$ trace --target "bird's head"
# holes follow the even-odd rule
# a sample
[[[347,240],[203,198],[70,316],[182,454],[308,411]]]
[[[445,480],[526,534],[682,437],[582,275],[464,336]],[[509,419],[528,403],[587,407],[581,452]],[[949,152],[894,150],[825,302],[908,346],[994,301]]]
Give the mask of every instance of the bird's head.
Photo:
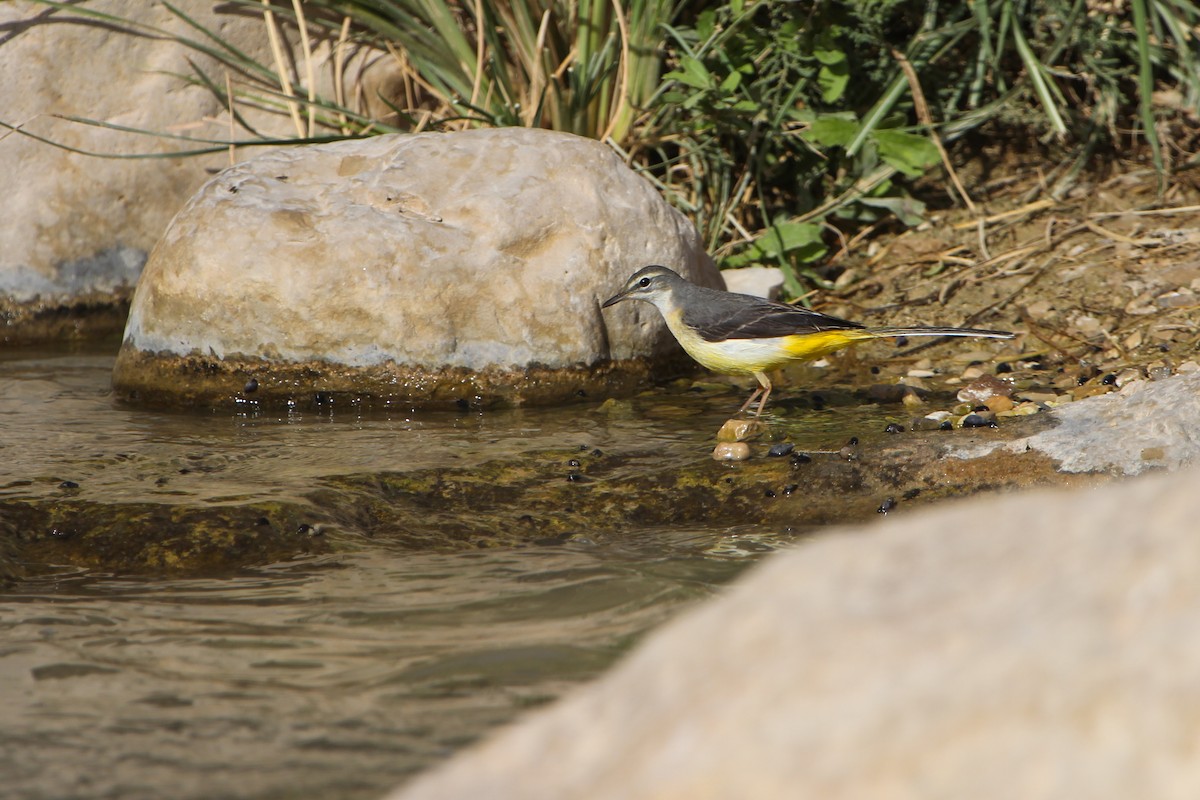
[[[687,282],[674,271],[662,266],[653,265],[642,268],[632,275],[618,293],[604,302],[600,307],[605,308],[627,299],[643,300],[652,303],[661,309],[671,306],[673,291]]]

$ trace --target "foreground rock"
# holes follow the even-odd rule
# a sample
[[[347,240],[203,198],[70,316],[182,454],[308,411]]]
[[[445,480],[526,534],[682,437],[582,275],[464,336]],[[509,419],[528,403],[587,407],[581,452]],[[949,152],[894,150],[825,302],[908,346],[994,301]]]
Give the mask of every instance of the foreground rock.
[[[979,501],[876,526],[869,537],[854,530],[821,538],[769,561],[723,597],[655,634],[608,677],[411,784],[393,800],[452,798],[792,798],[796,797],[1185,798],[1200,795],[1200,745],[1193,733],[1200,708],[1200,645],[1191,633],[1200,605],[1200,538],[1195,537],[1193,488],[1200,475],[1191,472],[1109,485],[1102,493],[1044,493]]]
[[[340,394],[409,406],[444,407],[557,402],[621,390],[646,377],[651,361],[678,352],[652,309],[618,309],[602,315],[599,306],[633,271],[649,263],[671,264],[703,284],[723,285],[691,225],[606,146],[580,137],[525,128],[439,134],[397,135],[271,152],[227,170],[204,187],[181,212],[154,251],[136,293],[113,381],[118,393],[140,401],[213,405],[240,401],[307,403],[317,394],[330,400]]]
[[[121,330],[129,295],[149,251],[176,210],[209,176],[205,170],[229,161],[226,154],[193,159],[106,160],[75,153],[11,132],[0,147],[0,164],[8,189],[0,198],[0,336],[8,343],[83,336]],[[201,121],[221,113],[222,104],[212,93],[175,76],[190,73],[189,56],[200,70],[213,69],[213,60],[162,37],[132,35],[68,9],[51,9],[39,2],[0,3],[0,28],[7,30],[0,52],[0,121],[67,146],[100,153],[164,152],[181,148],[179,141],[133,136],[109,129],[73,124],[53,115],[70,115],[158,131],[185,123],[196,136],[228,133]],[[271,60],[260,21],[214,10],[210,1],[182,0],[180,9],[254,58]],[[137,20],[180,35],[195,32],[161,5],[127,0],[88,3],[89,10]]]

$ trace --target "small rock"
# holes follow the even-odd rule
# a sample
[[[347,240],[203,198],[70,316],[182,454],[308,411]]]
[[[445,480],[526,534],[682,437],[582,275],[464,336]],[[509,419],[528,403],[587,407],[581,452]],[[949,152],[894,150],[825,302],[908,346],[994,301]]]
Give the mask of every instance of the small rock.
[[[910,387],[905,387],[908,389],[902,397],[902,402],[905,407],[912,410],[924,405],[924,401],[918,392]]]
[[[994,419],[988,419],[989,415],[978,413],[972,413],[963,417],[959,425],[964,428],[971,428],[986,427],[995,424]]]
[[[260,386],[256,378],[250,378],[245,384],[243,390],[244,394],[250,394],[256,392]]]
[[[765,431],[766,427],[762,422],[756,419],[729,419],[723,424],[716,437],[718,442],[742,442],[760,435]]]
[[[891,434],[900,433],[904,431],[904,427],[896,423],[889,423],[886,427],[884,432]]]
[[[70,480],[65,480],[60,483],[58,488],[63,489],[75,489],[79,488],[79,484],[77,482]]]
[[[734,269],[724,270],[721,274],[724,279],[728,291],[774,300],[778,298],[784,283],[783,271],[777,267],[754,266]]]
[[[741,441],[721,441],[715,447],[712,454],[713,459],[719,461],[741,461],[750,458],[750,449],[749,445]]]
[[[1145,373],[1139,368],[1130,367],[1120,371],[1116,376],[1116,384],[1119,388],[1123,388],[1130,383],[1141,380],[1145,377]]]
[[[781,442],[771,446],[768,452],[768,457],[780,457],[788,455],[794,451],[794,444],[789,442]]]
[[[995,413],[997,417],[1015,417],[1032,415],[1041,412],[1041,407],[1037,403],[1031,402],[1024,402],[1008,411]]]
[[[986,401],[986,405],[989,410],[994,413],[1000,413],[1012,410],[1014,408],[1014,404],[1011,398],[1007,396],[997,396],[991,398]]]
[[[1147,365],[1147,376],[1152,381],[1156,381],[1164,379],[1170,376],[1172,372],[1171,367],[1163,361],[1157,361]]]
[[[936,371],[929,369],[914,369],[916,368],[908,370],[907,377],[916,378],[929,378],[934,377],[938,374]]]
[[[1073,319],[1071,325],[1079,332],[1085,336],[1092,336],[1101,332],[1102,328],[1100,320],[1093,316],[1085,314],[1081,314]]]
[[[1050,404],[1058,401],[1061,395],[1051,392],[1026,391],[1018,393],[1017,398],[1036,403]]]
[[[1077,400],[1109,393],[1115,390],[1116,387],[1112,384],[1099,383],[1082,386],[1072,390],[1071,395],[1075,400]]]
[[[868,400],[878,403],[891,403],[902,402],[908,394],[917,392],[914,388],[901,384],[875,384],[868,387],[865,393]]]
[[[960,377],[964,380],[973,381],[987,374],[983,368],[978,365],[970,365],[963,370]]]
[[[958,391],[957,397],[961,402],[984,403],[995,397],[1010,397],[1015,389],[1012,384],[993,375],[981,375],[965,387]]]

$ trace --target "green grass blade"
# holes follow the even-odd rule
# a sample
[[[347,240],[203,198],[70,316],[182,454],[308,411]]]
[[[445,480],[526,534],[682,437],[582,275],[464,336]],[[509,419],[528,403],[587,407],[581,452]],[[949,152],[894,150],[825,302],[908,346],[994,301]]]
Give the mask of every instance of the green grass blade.
[[[1058,107],[1058,101],[1046,80],[1046,68],[1036,57],[1022,31],[1020,25],[1013,23],[1011,27],[1014,43],[1035,92],[1052,128],[1059,137],[1066,138],[1067,128]],[[1009,15],[1011,6],[1006,5],[1005,13]]]
[[[1145,0],[1131,0],[1138,59],[1138,108],[1143,128],[1143,134],[1151,149],[1152,158],[1158,177],[1158,186],[1160,194],[1165,188],[1165,169],[1157,130],[1154,117],[1152,96],[1153,92],[1153,77],[1149,36],[1149,30]]]

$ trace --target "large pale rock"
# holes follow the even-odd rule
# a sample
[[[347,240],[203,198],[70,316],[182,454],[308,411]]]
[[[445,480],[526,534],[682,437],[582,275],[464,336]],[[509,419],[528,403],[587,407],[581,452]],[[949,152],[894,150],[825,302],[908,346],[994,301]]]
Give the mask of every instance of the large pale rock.
[[[393,800],[444,800],[475,797],[529,800],[751,798],[971,798],[978,800],[1151,797],[1162,800],[1200,797],[1200,650],[1200,536],[1196,535],[1195,487],[1200,473],[1141,478],[1084,492],[1039,493],[971,502],[818,539],[772,558],[718,599],[654,634],[607,677],[506,731],[393,794]]]
[[[117,391],[142,400],[213,404],[239,400],[305,402],[344,393],[406,405],[437,406],[556,402],[578,395],[610,394],[644,378],[651,365],[678,352],[653,308],[633,303],[602,312],[599,303],[616,292],[631,273],[649,263],[665,263],[709,286],[723,285],[691,224],[607,147],[590,139],[538,130],[512,128],[437,134],[399,135],[274,151],[230,168],[204,186],[175,219],[153,252],[137,289],[113,380]],[[258,383],[253,395],[242,392],[250,378]]]
[[[93,329],[114,324],[155,240],[178,207],[208,177],[204,170],[219,163],[219,157],[200,159],[103,160],[75,153],[11,132],[0,143],[0,166],[7,189],[0,198],[0,301],[6,340],[49,338]],[[204,88],[190,87],[167,73],[186,74],[188,50],[164,39],[123,33],[75,11],[26,2],[0,3],[0,27],[6,31],[0,51],[0,117],[5,123],[69,147],[104,153],[163,152],[180,146],[179,142],[132,136],[113,130],[70,123],[53,115],[73,115],[127,126],[164,130],[175,125],[197,124],[220,111],[217,101]],[[260,58],[265,49],[254,47],[262,29],[248,18],[214,14],[210,2],[183,0],[181,8]],[[187,26],[158,3],[116,0],[88,3],[86,9],[136,19],[182,35]],[[211,67],[211,60],[191,52],[201,67]]]
[[[0,340],[13,342],[117,332],[124,321],[129,295],[149,252],[176,211],[218,169],[231,163],[228,152],[190,158],[105,159],[68,151],[65,147],[110,155],[171,152],[207,146],[70,122],[62,117],[75,116],[124,127],[210,139],[296,136],[287,114],[264,114],[243,103],[237,113],[252,122],[256,133],[229,124],[224,104],[210,91],[183,79],[198,69],[223,88],[227,70],[208,56],[169,38],[174,35],[203,41],[205,37],[160,2],[141,0],[92,0],[75,8],[52,8],[40,3],[11,0],[0,5],[0,121],[24,133],[0,127],[0,171],[5,177],[0,217]],[[175,0],[175,8],[260,63],[274,64],[263,18],[235,5],[204,0]],[[360,82],[369,98],[386,80],[384,64],[365,52],[354,52],[346,71],[346,83]],[[323,89],[330,86],[329,42],[318,42],[319,72]],[[264,92],[246,85],[244,77],[231,73],[237,91]],[[285,49],[298,39],[294,30],[282,30]],[[91,16],[92,12],[134,22],[129,26]],[[58,142],[58,148],[23,133]]]

